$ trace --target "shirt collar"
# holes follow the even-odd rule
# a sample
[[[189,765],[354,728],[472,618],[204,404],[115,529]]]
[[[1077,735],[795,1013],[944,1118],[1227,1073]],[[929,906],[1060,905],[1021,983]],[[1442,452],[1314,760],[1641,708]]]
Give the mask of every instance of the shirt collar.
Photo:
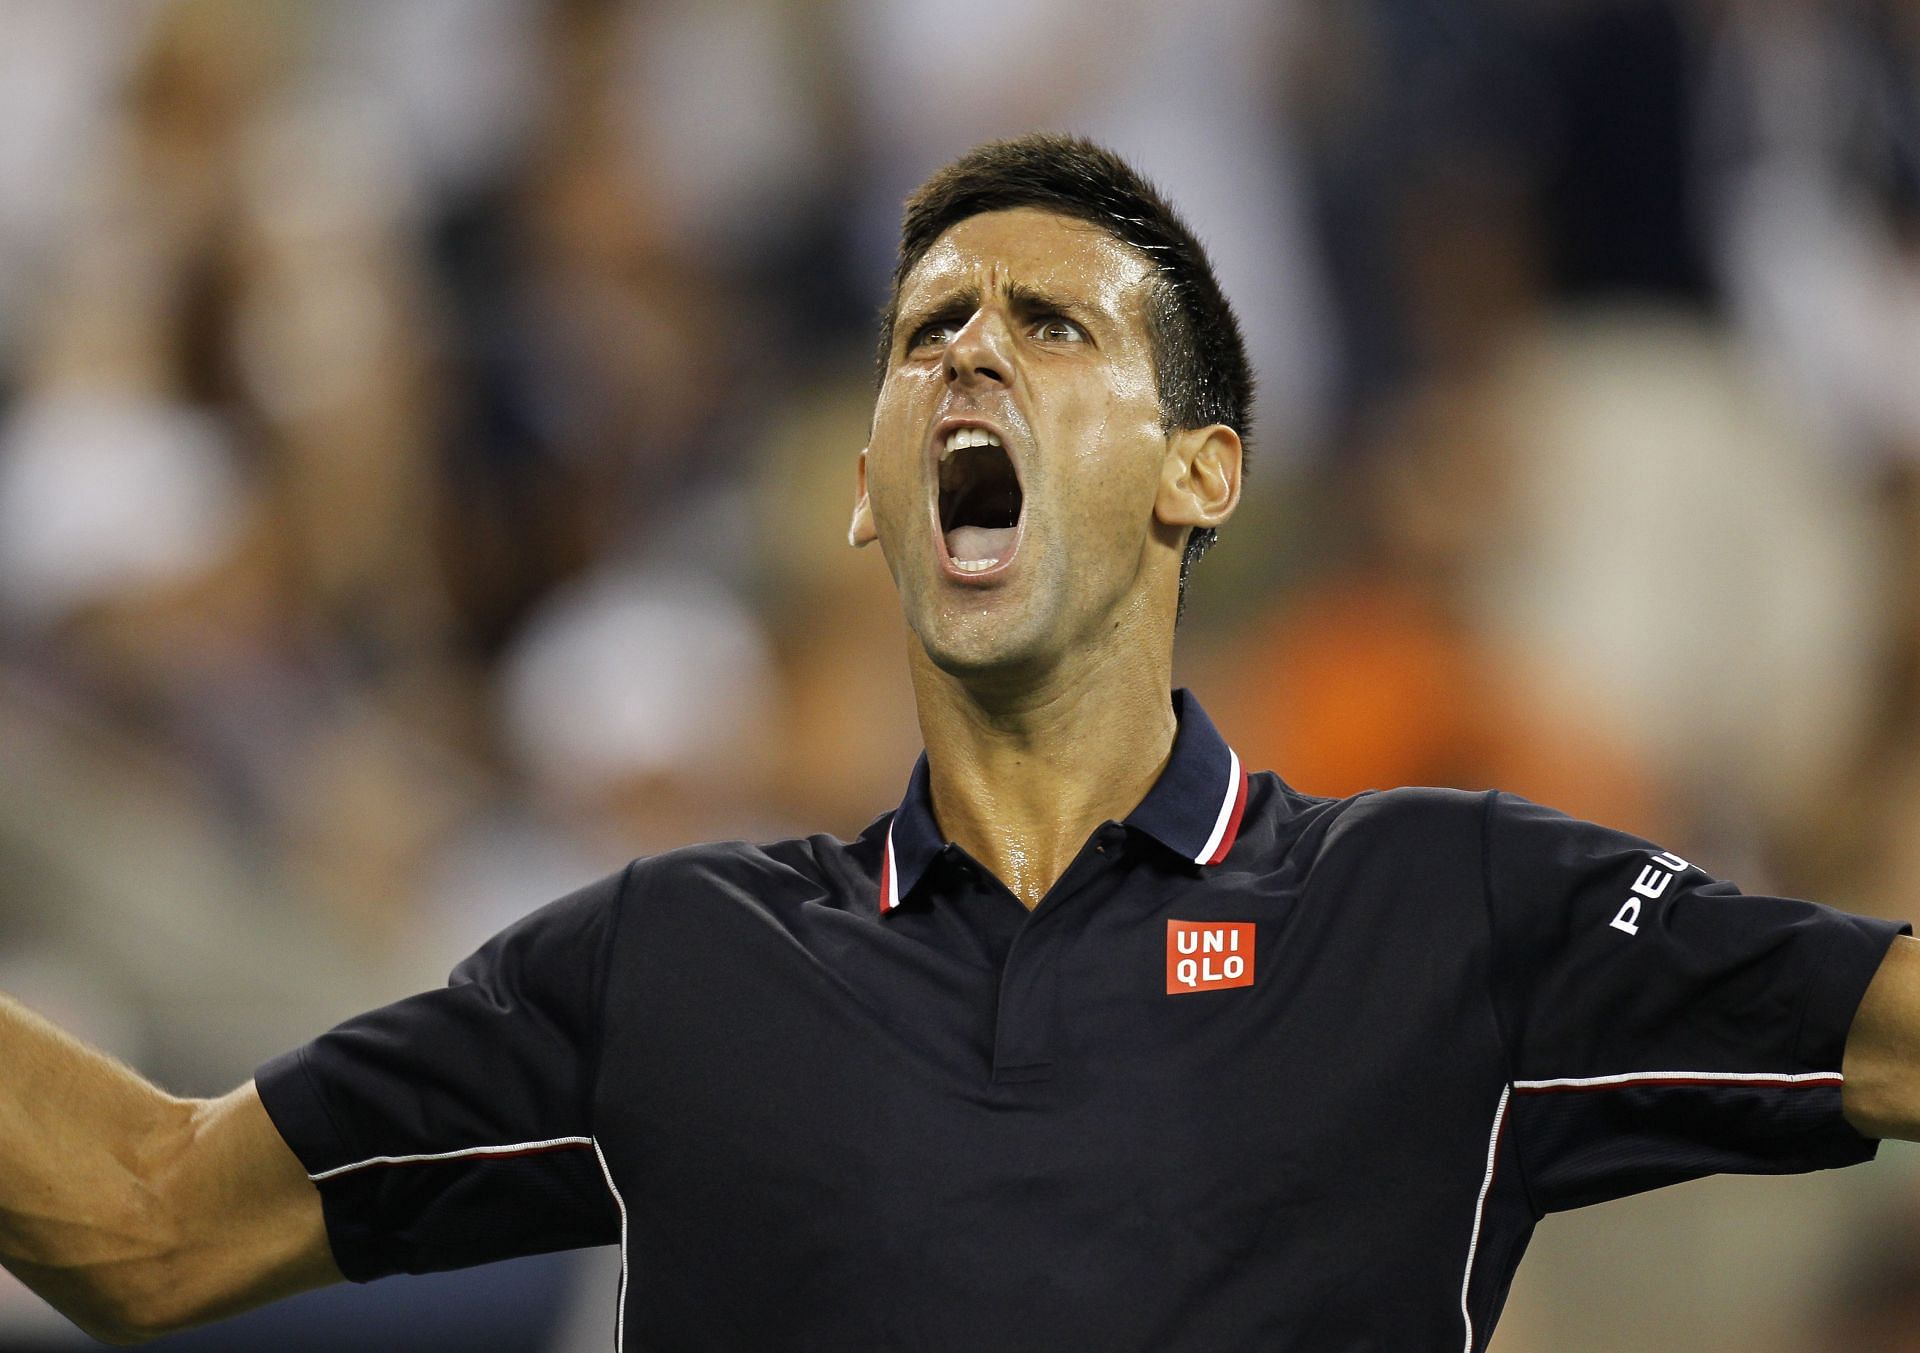
[[[1216,865],[1226,857],[1237,836],[1248,795],[1247,774],[1235,753],[1221,737],[1194,697],[1183,687],[1171,695],[1178,728],[1167,766],[1140,803],[1126,816],[1125,824],[1149,835],[1183,857],[1203,866]],[[879,893],[881,915],[893,910],[909,895],[947,844],[935,821],[931,803],[927,759],[924,751],[914,765],[905,797],[893,815],[886,834]]]

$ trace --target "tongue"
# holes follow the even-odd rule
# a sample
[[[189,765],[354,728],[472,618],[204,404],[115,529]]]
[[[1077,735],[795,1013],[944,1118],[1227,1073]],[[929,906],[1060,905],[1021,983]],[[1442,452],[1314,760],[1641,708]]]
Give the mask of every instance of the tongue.
[[[945,532],[946,547],[950,557],[961,562],[1003,559],[1012,548],[1017,534],[1017,527],[997,528],[962,524]]]

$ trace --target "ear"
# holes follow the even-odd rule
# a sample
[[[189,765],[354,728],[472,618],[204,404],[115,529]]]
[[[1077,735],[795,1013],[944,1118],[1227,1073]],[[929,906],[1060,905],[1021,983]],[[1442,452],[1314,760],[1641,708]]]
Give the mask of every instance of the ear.
[[[1241,495],[1243,447],[1238,433],[1223,424],[1214,424],[1203,428],[1175,430],[1169,437],[1155,503],[1155,518],[1164,524],[1202,529],[1221,525],[1234,511]]]
[[[856,471],[856,499],[848,532],[848,542],[850,546],[857,548],[873,543],[877,538],[877,530],[874,523],[867,487],[867,449],[863,448],[859,454]]]

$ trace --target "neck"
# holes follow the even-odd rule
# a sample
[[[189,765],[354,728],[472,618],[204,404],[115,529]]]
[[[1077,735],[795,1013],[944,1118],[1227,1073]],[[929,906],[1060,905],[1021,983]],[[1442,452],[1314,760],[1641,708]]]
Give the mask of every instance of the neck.
[[[1099,824],[1125,817],[1147,794],[1170,757],[1176,726],[1170,700],[1171,656],[1164,662],[1110,661],[1072,673],[1059,673],[1013,688],[984,689],[938,669],[915,643],[911,666],[922,733],[926,744],[933,811],[943,833],[995,874],[1030,909],[1039,903]]]

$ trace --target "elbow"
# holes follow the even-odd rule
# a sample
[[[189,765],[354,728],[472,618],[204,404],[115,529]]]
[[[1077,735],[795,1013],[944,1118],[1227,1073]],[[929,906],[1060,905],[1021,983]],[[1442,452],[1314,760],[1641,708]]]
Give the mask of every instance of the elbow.
[[[139,1345],[195,1324],[182,1310],[178,1296],[164,1291],[162,1278],[138,1271],[149,1265],[119,1263],[102,1270],[62,1273],[49,1267],[19,1274],[79,1330],[99,1342],[117,1346]]]
[[[200,1324],[207,1318],[191,1297],[189,1285],[180,1281],[177,1266],[162,1260],[151,1260],[121,1267],[109,1280],[96,1278],[83,1309],[69,1308],[64,1313],[82,1332],[103,1343],[116,1346],[136,1346]]]
[[[188,1299],[176,1282],[180,1265],[157,1256],[164,1252],[130,1242],[125,1227],[97,1216],[84,1243],[39,1237],[9,1246],[5,1266],[78,1329],[94,1339],[110,1345],[132,1345],[146,1342],[190,1324],[182,1303]],[[101,1235],[111,1238],[102,1245]]]
[[[101,1343],[116,1346],[135,1346],[144,1344],[191,1327],[193,1322],[184,1323],[150,1322],[138,1318],[137,1313],[130,1317],[90,1328],[82,1326],[83,1331]]]
[[[68,1320],[83,1333],[105,1345],[130,1346],[142,1344],[174,1332],[180,1327],[168,1322],[140,1303],[112,1292],[96,1289],[83,1301],[68,1301],[56,1303]]]
[[[76,1318],[74,1322],[82,1332],[101,1343],[114,1346],[134,1346],[146,1343],[165,1334],[167,1330],[146,1328],[135,1322],[124,1321],[110,1317],[81,1320]]]
[[[82,1332],[101,1343],[114,1346],[135,1346],[147,1343],[178,1331],[182,1327],[144,1324],[136,1320],[92,1320],[84,1322],[76,1320],[75,1323]]]
[[[98,1223],[98,1234],[112,1238],[107,1243],[88,1246],[41,1271],[51,1279],[40,1291],[82,1331],[102,1343],[118,1346],[139,1345],[207,1321],[212,1303],[189,1242],[160,1193],[146,1186],[129,1191],[125,1208]]]

